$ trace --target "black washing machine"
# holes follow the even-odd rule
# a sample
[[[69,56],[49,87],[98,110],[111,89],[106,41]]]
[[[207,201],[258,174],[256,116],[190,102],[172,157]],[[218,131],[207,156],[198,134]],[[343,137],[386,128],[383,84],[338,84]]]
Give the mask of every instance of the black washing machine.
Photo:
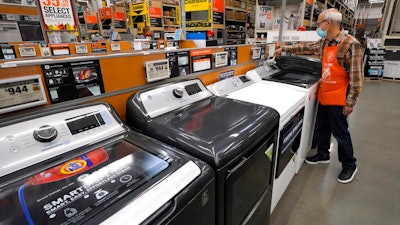
[[[189,224],[215,224],[215,174],[211,167],[207,164],[187,154],[147,136],[131,130],[121,122],[107,103],[97,103],[88,105],[48,109],[30,116],[23,115],[16,119],[9,119],[0,123],[0,147],[2,154],[0,161],[0,225],[85,224],[128,225],[137,224],[172,224],[176,225]]]
[[[279,114],[273,109],[268,107],[236,100],[215,96],[210,93],[199,79],[191,79],[153,87],[149,89],[137,92],[128,99],[126,124],[157,139],[174,146],[210,164],[216,172],[216,206],[217,224],[221,225],[252,224],[269,224],[269,220],[274,162],[279,122]]]
[[[267,67],[268,72],[264,74],[263,80],[278,82],[292,85],[297,86],[303,88],[311,88],[314,84],[318,84],[321,77],[321,73],[322,69],[321,61],[318,59],[300,56],[278,56],[276,59],[276,65],[271,65],[268,69]]]

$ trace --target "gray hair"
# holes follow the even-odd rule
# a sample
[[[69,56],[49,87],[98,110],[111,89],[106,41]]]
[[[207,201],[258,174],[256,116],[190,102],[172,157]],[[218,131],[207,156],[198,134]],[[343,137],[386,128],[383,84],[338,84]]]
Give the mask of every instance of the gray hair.
[[[333,11],[329,11],[325,13],[324,18],[326,20],[330,19],[331,20],[338,23],[341,23],[342,19],[342,15],[341,13],[336,11],[337,12]]]

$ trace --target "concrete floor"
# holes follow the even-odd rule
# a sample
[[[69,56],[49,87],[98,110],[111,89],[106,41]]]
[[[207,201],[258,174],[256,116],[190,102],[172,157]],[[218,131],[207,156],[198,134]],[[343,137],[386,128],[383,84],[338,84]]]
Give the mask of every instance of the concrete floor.
[[[400,82],[382,81],[365,81],[363,91],[353,112],[349,118],[349,127],[352,137],[355,154],[359,171],[354,180],[348,184],[341,184],[336,181],[337,176],[340,172],[341,166],[337,159],[337,147],[335,143],[332,149],[330,164],[310,165],[304,164],[299,173],[294,178],[271,216],[270,225],[396,225],[400,224]],[[310,154],[314,154],[315,150],[312,150]]]

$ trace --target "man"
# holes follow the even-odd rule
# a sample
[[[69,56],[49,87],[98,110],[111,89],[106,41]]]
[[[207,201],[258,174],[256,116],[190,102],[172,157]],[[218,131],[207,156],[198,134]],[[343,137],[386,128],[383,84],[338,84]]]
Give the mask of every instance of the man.
[[[320,14],[317,23],[318,28],[316,32],[322,38],[315,43],[307,44],[298,44],[290,46],[285,46],[276,50],[275,55],[279,54],[283,51],[298,54],[319,54],[322,62],[322,76],[318,92],[318,98],[319,104],[318,109],[316,127],[317,137],[317,154],[306,158],[306,163],[310,164],[329,163],[330,159],[329,150],[331,133],[335,137],[338,143],[338,158],[342,165],[342,170],[337,179],[341,183],[346,183],[351,182],[357,172],[356,159],[353,152],[353,147],[351,137],[348,128],[347,116],[353,112],[353,108],[361,91],[363,75],[362,72],[362,48],[360,43],[352,36],[345,33],[341,28],[342,13],[335,9],[327,9]]]

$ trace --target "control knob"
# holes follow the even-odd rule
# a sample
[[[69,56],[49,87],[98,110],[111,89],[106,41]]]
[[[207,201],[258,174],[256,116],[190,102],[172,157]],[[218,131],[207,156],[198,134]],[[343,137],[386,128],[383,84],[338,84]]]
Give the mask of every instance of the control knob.
[[[183,93],[184,93],[182,88],[176,88],[174,89],[173,90],[173,95],[178,98],[182,98],[183,97]]]
[[[34,139],[40,142],[49,142],[53,140],[57,137],[57,131],[53,126],[49,125],[45,125],[40,127],[38,128],[40,129],[35,130],[33,134]]]

